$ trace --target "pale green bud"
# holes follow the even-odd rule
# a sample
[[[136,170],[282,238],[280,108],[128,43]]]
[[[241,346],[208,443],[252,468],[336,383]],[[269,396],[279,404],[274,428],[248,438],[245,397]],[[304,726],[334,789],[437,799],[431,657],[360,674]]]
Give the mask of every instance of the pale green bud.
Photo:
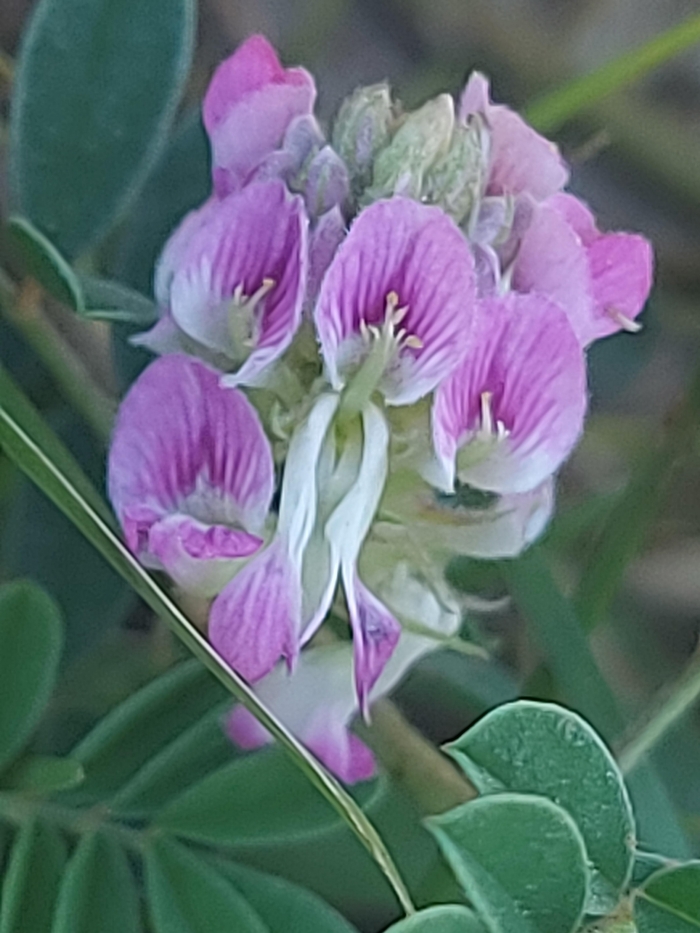
[[[468,125],[456,125],[449,147],[445,153],[438,157],[425,175],[422,192],[423,200],[438,205],[459,224],[469,215],[482,194],[486,178],[488,154],[481,125],[477,122],[473,122]]]
[[[334,125],[332,136],[332,145],[344,161],[349,170],[354,190],[358,193],[371,179],[371,170],[376,154],[389,143],[395,118],[393,110],[389,86],[384,83],[360,88],[343,101]]]
[[[420,199],[425,174],[437,159],[448,151],[455,123],[454,102],[450,94],[441,94],[406,116],[388,145],[378,154],[374,164],[373,184],[366,194],[366,200],[370,201],[394,195],[400,195]]]

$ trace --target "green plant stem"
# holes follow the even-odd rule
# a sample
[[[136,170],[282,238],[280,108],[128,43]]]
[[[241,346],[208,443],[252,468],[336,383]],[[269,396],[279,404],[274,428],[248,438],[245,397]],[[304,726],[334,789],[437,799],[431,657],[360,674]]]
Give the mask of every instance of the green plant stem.
[[[0,306],[5,318],[22,336],[48,369],[64,397],[85,420],[101,442],[109,440],[117,406],[116,400],[112,399],[95,382],[85,364],[45,314],[41,306],[41,291],[33,286],[27,286],[20,294],[6,276],[0,272]]]
[[[606,96],[631,84],[647,73],[663,64],[700,41],[700,16],[696,15],[655,37],[650,41],[620,56],[589,73],[571,81],[534,101],[526,110],[527,119],[544,132],[552,132],[574,116],[596,104]]]
[[[10,792],[0,792],[0,818],[18,827],[32,821],[38,817],[53,824],[73,837],[77,837],[100,828],[117,838],[122,845],[137,854],[142,852],[148,834],[148,830],[140,830],[111,821],[109,811],[106,807],[100,806],[89,809],[74,809],[58,805],[39,797],[33,797]]]
[[[698,649],[682,675],[670,688],[665,689],[656,701],[629,730],[619,743],[618,762],[623,773],[630,773],[648,754],[652,749],[691,709],[700,698],[700,649]]]
[[[425,815],[438,814],[473,799],[478,795],[476,790],[445,756],[408,723],[396,706],[390,700],[381,700],[372,706],[371,725],[357,727],[364,739],[376,754],[396,785],[403,789]]]
[[[23,411],[25,420],[29,420],[28,402],[4,375],[0,400],[0,440],[7,454],[67,516],[189,649],[207,668],[259,721],[279,742],[309,779],[349,825],[385,875],[405,912],[409,914],[415,911],[409,892],[384,842],[374,826],[343,787],[287,729],[257,697],[252,689],[219,655],[180,608],[139,563],[114,532],[101,513],[65,474],[15,418],[11,409]],[[32,420],[35,435],[40,430],[44,443],[55,438],[34,412]]]

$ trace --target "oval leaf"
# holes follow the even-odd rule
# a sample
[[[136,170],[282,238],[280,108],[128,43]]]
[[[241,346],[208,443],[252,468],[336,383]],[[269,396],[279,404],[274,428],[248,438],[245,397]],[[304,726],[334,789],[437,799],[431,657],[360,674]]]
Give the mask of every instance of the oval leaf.
[[[492,933],[568,933],[578,928],[588,896],[589,880],[585,847],[580,833],[568,813],[547,799],[538,796],[506,793],[477,799],[439,816],[430,818],[426,822],[467,896]]]
[[[446,749],[482,794],[505,790],[546,796],[571,814],[582,835],[592,865],[590,913],[605,913],[614,908],[620,893],[629,879],[634,857],[634,818],[622,776],[610,753],[593,729],[578,715],[557,705],[522,700],[501,706],[485,716]]]
[[[103,798],[115,792],[160,749],[198,719],[225,696],[225,691],[200,663],[194,660],[180,664],[136,693],[106,716],[79,744],[70,755],[82,763],[87,777],[80,791]]]
[[[52,933],[142,933],[140,917],[138,893],[125,852],[113,838],[100,830],[83,838],[73,856],[61,884]]]
[[[280,878],[260,872],[238,864],[217,860],[215,863],[218,871],[236,888],[259,915],[271,933],[289,933],[294,930],[306,933],[358,933],[339,913],[311,892]],[[475,928],[474,933],[483,933],[482,929]],[[461,933],[472,933],[467,927]],[[437,927],[434,933],[441,933]]]
[[[74,256],[105,233],[138,190],[162,144],[176,108],[189,67],[193,41],[194,10],[192,0],[119,0],[40,0],[27,31],[17,71],[11,125],[10,157],[12,185],[21,211],[69,256]]]
[[[314,835],[338,826],[340,822],[337,813],[309,785],[305,778],[278,748],[270,748],[236,760],[212,773],[166,806],[156,819],[157,824],[168,831],[202,842],[226,845],[278,844]],[[377,791],[376,782],[369,782],[353,790],[353,796],[365,801]]]
[[[217,707],[193,725],[147,761],[122,788],[112,800],[110,810],[123,818],[143,818],[186,790],[189,786],[230,761],[236,751],[222,729],[222,720],[231,703],[227,703]]]
[[[80,762],[70,758],[47,756],[29,756],[21,759],[7,771],[0,782],[0,786],[4,789],[19,790],[26,794],[46,794],[76,788],[84,779],[84,770]]]
[[[391,926],[384,933],[486,933],[486,929],[472,910],[460,905],[440,905],[423,910]]]
[[[25,272],[36,280],[53,297],[77,311],[82,312],[84,308],[84,298],[79,280],[68,262],[46,237],[25,218],[14,215],[8,222],[8,230],[10,241],[22,264]]]
[[[148,849],[145,857],[147,897],[155,933],[221,933],[225,930],[247,933],[270,933],[269,929],[240,893],[208,864],[179,844],[159,838]]]
[[[642,889],[638,891],[634,901],[634,918],[638,933],[696,933],[700,928],[700,860],[669,868],[663,869],[650,877]]]
[[[26,823],[15,840],[3,883],[0,916],[0,933],[50,933],[54,907],[67,857],[67,845],[55,828],[41,821]]]
[[[63,641],[63,625],[57,606],[43,590],[26,580],[0,586],[0,769],[12,760],[24,745],[38,723],[53,690]]]

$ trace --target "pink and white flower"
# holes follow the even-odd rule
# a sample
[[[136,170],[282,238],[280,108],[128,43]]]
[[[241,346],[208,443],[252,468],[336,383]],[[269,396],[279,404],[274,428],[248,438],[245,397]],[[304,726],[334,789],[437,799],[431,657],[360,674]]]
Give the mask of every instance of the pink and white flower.
[[[312,114],[317,91],[312,76],[303,68],[284,69],[274,49],[265,37],[255,34],[247,40],[227,59],[219,65],[210,83],[203,105],[203,121],[211,142],[214,186],[217,196],[225,196],[243,187],[250,179],[255,170],[269,154],[280,146],[291,123],[298,117]]]
[[[359,400],[366,400],[378,389],[390,405],[412,404],[431,391],[458,366],[469,343],[475,297],[474,268],[470,247],[456,224],[438,208],[426,206],[406,198],[398,197],[376,202],[360,213],[327,270],[315,308],[315,322],[328,378],[336,391],[354,381]]]
[[[131,387],[120,408],[109,453],[108,492],[130,548],[148,567],[163,569],[184,591],[208,597],[218,592],[247,558],[262,547],[264,528],[274,489],[274,471],[270,447],[255,410],[240,391],[221,388],[219,374],[199,361],[182,355],[170,355],[153,362]]]
[[[156,272],[156,295],[165,314],[152,330],[137,341],[159,353],[182,349],[197,353],[232,372],[226,378],[227,384],[258,384],[271,364],[287,349],[300,323],[306,286],[308,223],[301,197],[289,195],[281,181],[254,183],[222,200],[211,199],[186,217],[165,247]]]
[[[489,81],[483,74],[473,72],[460,98],[458,116],[463,121],[479,114],[483,118],[490,137],[490,149],[486,191],[490,195],[516,195],[527,193],[537,200],[543,200],[561,190],[568,181],[569,173],[556,145],[540,135],[515,112],[506,106],[492,103],[490,98]]]
[[[439,467],[432,477],[441,488],[452,492],[455,475],[470,485],[501,494],[529,492],[555,472],[573,448],[581,432],[587,403],[585,358],[563,310],[542,296],[510,293],[501,298],[483,299],[479,305],[476,331],[471,349],[459,368],[438,387],[432,415],[433,439]]]

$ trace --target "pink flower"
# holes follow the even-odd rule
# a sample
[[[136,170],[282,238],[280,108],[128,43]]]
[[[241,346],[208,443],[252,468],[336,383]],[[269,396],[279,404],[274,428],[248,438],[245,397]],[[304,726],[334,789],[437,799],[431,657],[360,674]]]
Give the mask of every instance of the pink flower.
[[[241,561],[262,547],[261,534],[275,487],[271,450],[256,413],[242,392],[221,388],[219,374],[195,359],[173,354],[153,362],[132,385],[119,411],[109,454],[108,485],[110,499],[123,528],[128,546],[148,566],[165,570],[176,583],[189,593],[210,596],[218,592],[239,568]]]
[[[502,494],[528,492],[552,475],[572,450],[582,430],[587,401],[585,359],[572,328],[560,308],[542,296],[511,293],[501,298],[484,299],[479,305],[477,327],[472,347],[459,368],[438,387],[432,413],[433,439],[440,469],[438,485],[451,492],[456,474],[467,484]]]
[[[563,188],[568,181],[569,173],[555,144],[542,137],[516,113],[506,106],[494,104],[490,101],[489,80],[483,75],[475,71],[471,76],[460,98],[458,114],[463,121],[477,114],[482,117],[490,134],[490,153],[486,193],[492,195],[528,193],[537,200],[543,200]]]
[[[294,119],[312,113],[316,94],[315,84],[310,74],[303,68],[284,69],[274,49],[264,36],[254,35],[247,40],[227,59],[219,65],[211,81],[203,105],[204,124],[211,141],[215,192],[221,197],[241,188],[264,159],[281,144],[288,128]]]
[[[389,405],[412,404],[436,387],[461,362],[469,340],[475,296],[473,261],[468,244],[456,224],[439,209],[400,197],[375,202],[360,213],[325,273],[315,311],[315,322],[329,381],[338,391],[354,379],[360,383],[358,394],[368,397],[378,388]]]
[[[225,381],[229,384],[257,384],[267,368],[288,348],[301,320],[307,273],[307,221],[301,197],[289,195],[281,181],[254,183],[222,200],[211,199],[185,218],[166,245],[156,271],[156,295],[165,313],[152,330],[137,341],[159,353],[182,349],[194,352],[232,372]]]

